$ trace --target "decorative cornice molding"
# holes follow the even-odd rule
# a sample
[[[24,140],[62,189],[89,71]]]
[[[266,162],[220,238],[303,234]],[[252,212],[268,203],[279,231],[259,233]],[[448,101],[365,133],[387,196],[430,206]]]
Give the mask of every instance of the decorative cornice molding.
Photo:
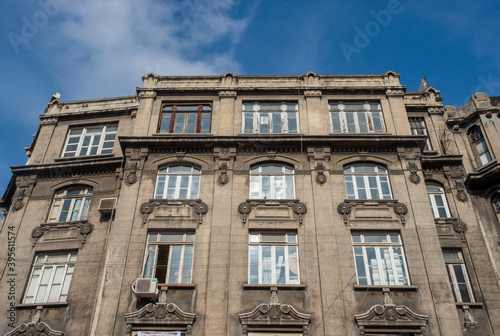
[[[162,205],[168,205],[168,202],[175,201],[180,203],[183,205],[188,205],[193,208],[195,214],[199,216],[198,223],[200,226],[203,220],[203,216],[208,212],[208,205],[200,200],[182,199],[173,200],[169,199],[154,199],[144,203],[140,207],[140,212],[143,218],[143,224],[146,223],[149,216],[153,211],[155,207]]]

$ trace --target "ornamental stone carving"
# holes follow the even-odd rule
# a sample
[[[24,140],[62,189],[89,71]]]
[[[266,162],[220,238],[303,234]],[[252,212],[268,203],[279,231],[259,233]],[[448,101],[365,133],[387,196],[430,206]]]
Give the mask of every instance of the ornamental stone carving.
[[[41,309],[37,309],[36,315],[33,315],[31,322],[25,322],[21,324],[9,332],[4,335],[6,336],[63,336],[65,332],[56,330],[51,328],[50,325],[44,322],[40,322],[40,315]]]
[[[353,204],[351,203],[343,202],[339,204],[337,208],[338,213],[342,215],[343,216],[344,224],[347,225],[353,206]]]
[[[311,315],[298,312],[293,306],[287,304],[274,303],[260,304],[251,311],[243,314],[238,314],[242,325],[243,335],[247,335],[248,329],[257,328],[264,326],[267,328],[280,327],[284,327],[295,329],[301,332],[305,336],[309,335],[309,326],[311,318]]]
[[[79,232],[81,236],[82,243],[83,245],[86,241],[87,237],[90,233],[92,233],[94,228],[92,224],[87,222],[83,222],[85,223],[81,223],[77,224],[78,229],[79,227]]]
[[[422,334],[426,332],[426,328],[429,316],[415,313],[404,305],[385,304],[383,305],[373,305],[366,313],[355,315],[355,321],[360,330],[360,334],[363,336],[367,333],[378,333],[378,331],[389,331],[392,329],[395,331],[408,331],[414,333],[416,329]]]
[[[399,203],[389,204],[388,205],[393,207],[394,212],[399,218],[400,219],[402,224],[405,225],[405,216],[408,212],[408,210],[407,206],[403,203],[397,202]]]
[[[323,185],[327,182],[327,178],[323,171],[318,171],[315,179],[318,184]]]
[[[130,170],[126,178],[125,177],[125,182],[129,185],[131,185],[137,182],[138,178],[137,177],[137,170],[138,162],[131,162],[130,165]]]
[[[468,198],[467,193],[463,190],[459,190],[456,195],[456,198],[461,202],[467,202]]]
[[[303,217],[307,212],[307,207],[305,203],[300,202],[298,203],[293,203],[293,201],[290,205],[290,203],[287,205],[291,206],[295,214],[298,215],[299,219],[299,225],[302,225],[303,223]]]
[[[203,215],[205,215],[208,211],[208,206],[206,203],[200,202],[202,203],[194,202],[190,202],[189,205],[190,206],[194,208],[195,213],[199,216],[199,220],[198,224],[201,225],[202,223]]]
[[[468,228],[467,224],[462,221],[458,219],[455,219],[452,224],[454,231],[460,234],[465,233],[467,232]]]
[[[248,215],[251,213],[252,209],[252,204],[248,202],[243,202],[239,204],[238,208],[238,212],[242,215],[243,225],[245,225],[247,221]]]
[[[155,204],[154,206],[154,204],[150,202],[145,202],[147,203],[143,203],[140,207],[140,213],[142,214],[143,218],[143,224],[145,224],[147,220],[149,214],[153,212]]]
[[[418,169],[417,165],[414,161],[410,161],[409,160],[408,165],[410,172],[410,174],[409,179],[411,183],[417,184],[420,182],[420,178],[418,174],[417,175]]]
[[[32,246],[34,247],[40,238],[43,236],[44,232],[48,230],[50,228],[46,227],[38,226],[33,229],[31,234],[32,240]]]
[[[230,180],[229,176],[228,175],[226,170],[222,170],[224,171],[221,171],[217,179],[217,182],[221,185],[223,186],[227,184]]]
[[[160,325],[165,326],[173,325],[178,326],[180,325],[184,327],[187,335],[191,335],[191,328],[196,318],[195,314],[185,312],[182,310],[174,303],[159,302],[157,303],[150,303],[146,305],[139,310],[135,312],[125,314],[125,319],[127,326],[126,330],[128,335],[131,335],[135,325],[143,327],[149,325],[156,326]]]

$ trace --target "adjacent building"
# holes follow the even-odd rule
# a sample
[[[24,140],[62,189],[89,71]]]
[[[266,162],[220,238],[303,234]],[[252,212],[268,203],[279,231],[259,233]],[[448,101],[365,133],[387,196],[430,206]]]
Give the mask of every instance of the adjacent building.
[[[439,91],[424,84],[418,92],[407,92],[396,73],[390,71],[380,75],[319,75],[312,72],[297,76],[170,76],[146,75],[134,96],[66,102],[54,95],[42,115],[33,143],[27,148],[28,164],[12,168],[13,177],[0,203],[5,210],[0,239],[7,247],[0,255],[0,305],[7,314],[0,322],[1,335],[135,336],[154,335],[316,336],[377,335],[500,335],[500,163],[500,99],[476,92],[469,103],[458,109],[442,105]]]

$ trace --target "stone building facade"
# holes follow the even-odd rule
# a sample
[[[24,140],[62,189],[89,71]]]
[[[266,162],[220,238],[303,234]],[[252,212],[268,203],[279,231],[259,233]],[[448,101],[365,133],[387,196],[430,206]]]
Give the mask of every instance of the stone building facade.
[[[29,164],[12,168],[13,176],[1,202],[6,214],[0,237],[8,246],[1,254],[0,305],[8,315],[0,321],[1,335],[128,335],[342,336],[349,335],[500,335],[499,165],[500,147],[498,99],[476,93],[468,104],[458,109],[443,106],[438,91],[428,86],[417,92],[407,92],[396,73],[390,71],[381,75],[320,75],[313,73],[297,76],[160,76],[148,73],[134,96],[66,102],[54,95],[47,106],[32,145],[27,148]]]

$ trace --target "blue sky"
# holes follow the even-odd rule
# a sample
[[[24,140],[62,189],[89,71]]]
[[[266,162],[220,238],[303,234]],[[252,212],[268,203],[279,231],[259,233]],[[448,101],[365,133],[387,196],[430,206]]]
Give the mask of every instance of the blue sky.
[[[38,126],[40,115],[53,94],[60,92],[63,101],[130,95],[135,93],[135,87],[141,85],[141,76],[152,71],[160,75],[218,75],[230,71],[240,75],[303,74],[312,71],[321,74],[380,74],[392,69],[401,74],[401,82],[415,92],[424,73],[430,85],[440,90],[444,105],[461,106],[478,90],[491,96],[500,95],[500,4],[495,1],[359,0],[302,0],[214,0],[210,1],[142,0],[49,0],[32,1],[3,0],[0,17],[0,92],[2,121],[0,125],[0,197],[10,178],[10,166],[23,165],[26,160],[24,147],[29,145]]]

